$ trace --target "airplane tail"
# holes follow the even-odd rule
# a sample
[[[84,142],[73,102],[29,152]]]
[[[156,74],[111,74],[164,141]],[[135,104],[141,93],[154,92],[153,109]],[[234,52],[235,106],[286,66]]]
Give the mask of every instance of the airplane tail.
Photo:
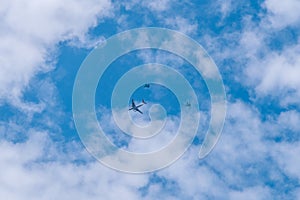
[[[144,104],[148,104],[143,100],[145,99],[142,99],[142,103]]]

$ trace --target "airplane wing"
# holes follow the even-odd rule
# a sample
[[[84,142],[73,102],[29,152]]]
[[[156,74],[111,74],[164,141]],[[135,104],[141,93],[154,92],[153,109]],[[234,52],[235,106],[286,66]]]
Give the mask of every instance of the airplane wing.
[[[135,106],[138,108],[146,104],[147,104],[144,100],[143,98],[141,105],[140,103],[138,106]]]
[[[132,98],[132,106],[134,109],[135,105],[134,100]]]
[[[135,110],[142,114],[144,113],[142,112],[141,112],[137,107]]]
[[[145,104],[141,104],[137,106],[135,107],[138,108],[144,105]]]

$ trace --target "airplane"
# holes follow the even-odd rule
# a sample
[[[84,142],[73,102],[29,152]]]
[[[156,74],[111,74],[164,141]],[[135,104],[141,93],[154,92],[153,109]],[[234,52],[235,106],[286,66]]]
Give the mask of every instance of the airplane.
[[[187,102],[185,105],[185,106],[190,107],[191,106],[190,102]]]
[[[136,111],[142,114],[144,113],[138,109],[140,107],[144,105],[145,104],[147,104],[144,100],[143,98],[142,103],[143,104],[135,105],[133,98],[132,100],[132,107],[128,110],[133,110],[135,113]]]
[[[144,88],[149,88],[150,86],[150,84],[146,84],[145,83]]]

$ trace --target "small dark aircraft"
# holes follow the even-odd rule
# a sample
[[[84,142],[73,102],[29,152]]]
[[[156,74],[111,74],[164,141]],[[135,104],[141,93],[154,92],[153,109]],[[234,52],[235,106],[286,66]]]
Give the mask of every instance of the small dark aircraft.
[[[150,84],[146,84],[145,83],[144,88],[149,88],[150,86]]]
[[[144,105],[145,104],[147,103],[143,100],[142,99],[142,103],[138,105],[135,105],[133,98],[132,101],[132,107],[128,110],[132,110],[136,112],[136,111],[142,114],[144,113],[138,109],[140,107]]]
[[[185,106],[190,107],[191,107],[190,101],[189,103],[188,101],[185,105]]]

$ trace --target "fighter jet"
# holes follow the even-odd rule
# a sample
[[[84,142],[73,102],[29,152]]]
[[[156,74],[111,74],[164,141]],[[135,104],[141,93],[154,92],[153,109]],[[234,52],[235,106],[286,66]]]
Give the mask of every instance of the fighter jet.
[[[142,114],[144,113],[138,109],[140,107],[144,105],[145,104],[147,103],[143,100],[142,99],[142,103],[138,105],[135,105],[133,98],[132,100],[132,107],[128,110],[133,110],[135,113],[136,111]]]

